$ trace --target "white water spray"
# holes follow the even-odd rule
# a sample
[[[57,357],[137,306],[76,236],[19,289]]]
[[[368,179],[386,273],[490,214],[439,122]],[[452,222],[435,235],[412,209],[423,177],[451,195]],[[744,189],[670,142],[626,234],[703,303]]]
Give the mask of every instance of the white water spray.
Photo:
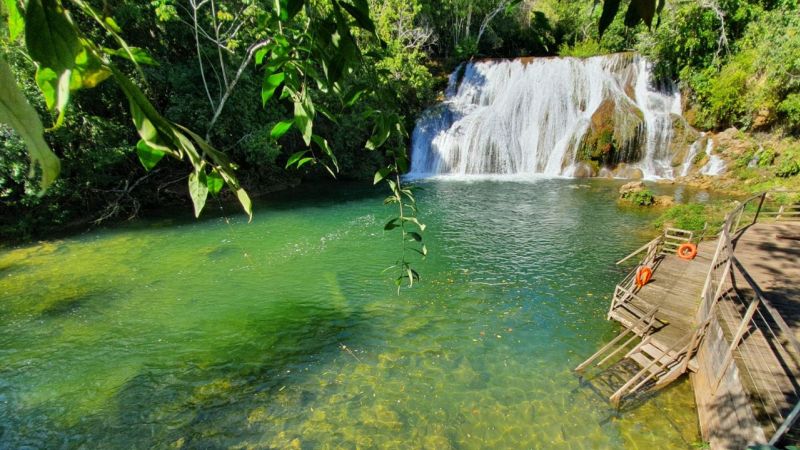
[[[650,72],[647,62],[637,55],[617,54],[584,59],[570,58],[540,58],[467,63],[451,75],[445,102],[427,111],[418,121],[413,134],[411,177],[424,177],[438,175],[484,175],[488,174],[519,175],[542,174],[553,176],[574,174],[579,150],[592,124],[592,117],[601,105],[610,100],[613,107],[614,127],[626,130],[640,148],[634,149],[641,156],[632,166],[641,169],[645,178],[673,177],[669,147],[674,115],[680,115],[680,98],[678,94],[653,90],[649,85]]]
[[[709,160],[700,170],[700,174],[704,175],[715,176],[722,174],[725,170],[725,161],[718,156],[712,153],[713,149],[713,142],[710,138],[706,146],[705,152],[709,159]]]

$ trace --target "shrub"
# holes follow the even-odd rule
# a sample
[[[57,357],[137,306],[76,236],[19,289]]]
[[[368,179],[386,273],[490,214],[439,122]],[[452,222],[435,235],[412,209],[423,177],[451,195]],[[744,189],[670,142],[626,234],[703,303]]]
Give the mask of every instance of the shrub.
[[[565,43],[560,46],[558,52],[559,56],[563,56],[583,58],[599,55],[607,53],[596,40],[585,40],[584,41],[578,42],[571,46]]]
[[[678,204],[671,207],[667,210],[654,222],[654,226],[658,228],[663,228],[668,226],[696,232],[704,230],[707,223],[709,228],[705,230],[705,235],[712,235],[718,231],[724,219],[726,212],[730,209],[730,205],[722,204],[711,204],[689,203],[687,204]]]
[[[787,96],[778,106],[778,110],[784,119],[789,129],[796,132],[800,132],[800,93],[794,93]]]
[[[800,174],[800,159],[786,159],[780,165],[775,173],[779,177],[786,178]]]
[[[641,206],[649,206],[655,203],[655,197],[652,191],[645,189],[644,190],[630,191],[622,194],[622,198],[636,205]]]
[[[758,151],[756,155],[758,161],[757,163],[758,167],[763,168],[771,166],[775,162],[776,154],[774,150],[770,148],[766,148]]]

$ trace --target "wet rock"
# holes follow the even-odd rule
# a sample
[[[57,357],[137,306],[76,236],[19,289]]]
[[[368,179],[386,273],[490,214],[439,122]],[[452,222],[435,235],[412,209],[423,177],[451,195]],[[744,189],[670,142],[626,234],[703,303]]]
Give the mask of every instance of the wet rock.
[[[670,152],[673,156],[671,162],[674,167],[678,167],[682,165],[689,152],[690,146],[701,137],[699,132],[695,129],[680,115],[671,115],[672,121],[673,134],[669,144]]]
[[[578,178],[587,178],[594,177],[596,174],[594,167],[590,164],[586,162],[579,162],[574,165],[572,176]]]
[[[614,178],[614,174],[612,170],[606,167],[602,167],[598,172],[597,177],[600,178]]]
[[[640,156],[640,149],[639,140],[641,136],[640,129],[644,123],[643,113],[631,102],[617,102],[612,98],[605,99],[591,116],[591,124],[581,144],[580,159],[595,161],[601,164],[610,164],[620,161],[631,161],[638,160]]]
[[[646,187],[643,181],[635,181],[624,184],[620,189],[619,192],[621,196],[624,196],[631,193],[635,192],[644,191]]]
[[[644,175],[641,169],[635,167],[631,167],[624,163],[620,163],[617,167],[614,172],[614,176],[618,178],[634,179],[637,180],[644,178]]]
[[[674,199],[672,196],[664,195],[659,195],[654,197],[654,205],[661,207],[669,207],[674,205],[675,203]]]

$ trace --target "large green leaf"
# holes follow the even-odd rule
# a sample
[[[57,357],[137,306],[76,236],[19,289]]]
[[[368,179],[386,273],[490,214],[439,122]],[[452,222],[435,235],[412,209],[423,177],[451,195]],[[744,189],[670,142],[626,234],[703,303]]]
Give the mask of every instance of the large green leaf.
[[[310,98],[304,90],[294,102],[294,121],[296,126],[301,133],[304,141],[307,146],[311,144],[311,139],[313,128],[313,124],[314,108]]]
[[[355,20],[358,26],[372,33],[375,33],[375,26],[369,16],[369,8],[367,2],[362,0],[354,1],[354,6],[346,2],[340,2],[340,4]]]
[[[286,0],[286,6],[285,6],[287,14],[288,19],[292,19],[296,15],[303,9],[304,0]]]
[[[619,9],[620,0],[604,0],[603,5],[602,12],[601,16],[599,20],[599,35],[601,38],[603,34],[613,21]]]
[[[656,8],[656,0],[631,0],[625,18],[625,25],[629,27],[633,27],[643,20],[649,28],[652,24],[652,20],[654,16]]]
[[[103,48],[106,53],[126,59],[137,64],[142,64],[154,66],[158,66],[158,62],[154,59],[143,49],[136,47],[132,47],[128,46],[127,48],[119,49]]]
[[[10,125],[26,144],[31,161],[31,174],[33,175],[35,166],[40,166],[42,173],[40,182],[41,194],[49,187],[58,175],[60,170],[60,163],[43,138],[44,128],[36,112],[19,89],[9,66],[4,59],[0,58],[0,122]]]
[[[206,180],[206,184],[210,193],[215,195],[219,193],[224,185],[224,181],[218,170],[214,169],[211,173],[207,175]]]
[[[375,150],[384,144],[390,135],[391,130],[385,115],[381,114],[376,117],[376,122],[372,135],[368,140],[365,147],[369,150]]]
[[[209,191],[206,181],[206,177],[203,171],[193,171],[188,177],[189,192],[193,202],[195,214],[198,218],[206,202]]]
[[[240,188],[235,192],[240,203],[245,211],[249,217],[249,221],[252,221],[253,214],[252,207],[252,203],[247,193],[244,189]]]
[[[76,64],[71,77],[70,86],[70,90],[76,90],[84,88],[93,88],[103,81],[111,76],[111,71],[96,57],[84,49],[76,58]]]
[[[140,139],[136,147],[138,157],[145,169],[149,171],[165,156],[165,152],[151,146],[144,140]]]
[[[278,122],[271,130],[270,134],[272,138],[277,140],[285,134],[290,129],[294,122],[293,120],[283,120],[285,121]]]
[[[51,69],[59,74],[74,67],[75,60],[82,48],[76,29],[69,16],[56,0],[28,0],[25,16],[26,28],[26,45],[30,56],[40,65]]]
[[[17,6],[16,0],[3,0],[8,16],[9,41],[14,41],[24,30],[25,23],[21,14]]]
[[[285,78],[285,74],[282,72],[278,72],[265,77],[262,84],[262,90],[261,94],[262,98],[262,105],[266,105],[267,102],[271,99],[275,92],[280,86],[283,82]]]

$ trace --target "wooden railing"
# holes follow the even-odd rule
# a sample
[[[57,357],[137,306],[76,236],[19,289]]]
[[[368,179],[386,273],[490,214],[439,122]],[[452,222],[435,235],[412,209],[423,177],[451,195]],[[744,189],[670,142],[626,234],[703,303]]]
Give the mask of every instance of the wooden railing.
[[[800,397],[797,386],[800,379],[800,365],[796,362],[800,355],[800,345],[791,330],[778,312],[764,296],[760,288],[735,256],[736,242],[746,228],[756,223],[760,217],[773,217],[779,221],[783,217],[797,217],[788,213],[788,208],[780,208],[775,212],[763,209],[768,195],[764,193],[746,199],[726,216],[718,238],[718,242],[703,289],[696,319],[697,326],[688,346],[689,355],[683,362],[687,365],[713,319],[738,326],[731,333],[729,344],[720,364],[711,364],[712,391],[716,392],[722,380],[735,363],[739,367],[752,401],[761,404],[763,415],[769,416],[766,426],[772,425],[774,431],[769,443],[775,444],[793,424],[800,413]],[[773,357],[781,361],[783,374],[764,369],[766,355],[755,353],[743,344],[746,335],[753,340],[763,338],[769,340],[768,345],[760,351],[771,351]],[[736,286],[736,280],[743,280],[753,293],[752,298],[742,298],[742,286]],[[758,389],[765,383],[778,388]],[[786,402],[795,406],[787,413]],[[719,305],[724,301],[725,308]]]

